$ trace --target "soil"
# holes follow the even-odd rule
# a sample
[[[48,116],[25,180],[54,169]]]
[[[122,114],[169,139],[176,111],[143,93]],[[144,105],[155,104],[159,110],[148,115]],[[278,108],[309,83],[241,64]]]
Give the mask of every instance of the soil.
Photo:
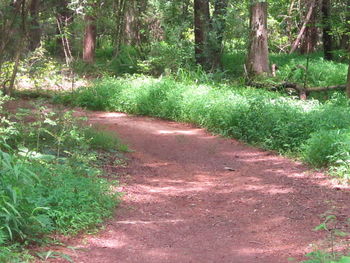
[[[130,164],[125,168],[116,166],[113,171],[119,178],[121,191],[125,193],[113,219],[108,222],[105,229],[94,235],[88,235],[69,241],[69,245],[77,249],[65,251],[78,263],[197,263],[272,263],[289,262],[288,258],[302,259],[304,254],[312,250],[311,244],[324,244],[325,233],[313,231],[313,228],[321,223],[320,215],[326,213],[336,214],[339,221],[344,220],[350,215],[348,206],[350,199],[349,190],[335,185],[324,174],[310,170],[302,164],[277,155],[271,152],[257,149],[234,140],[212,135],[205,131],[188,125],[145,117],[134,117],[119,113],[91,112],[87,114],[91,123],[116,133],[134,151],[128,155]]]

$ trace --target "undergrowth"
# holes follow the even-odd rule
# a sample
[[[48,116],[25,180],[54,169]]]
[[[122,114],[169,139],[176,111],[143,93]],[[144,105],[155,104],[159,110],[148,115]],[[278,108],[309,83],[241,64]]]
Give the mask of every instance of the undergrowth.
[[[114,208],[118,202],[119,194],[112,189],[114,184],[100,177],[103,172],[96,164],[98,160],[98,151],[116,151],[123,147],[119,140],[109,133],[97,131],[91,128],[83,128],[82,124],[84,120],[73,117],[73,112],[56,112],[43,106],[39,106],[29,110],[20,110],[14,115],[2,109],[1,104],[8,98],[0,96],[1,123],[0,128],[0,245],[0,262],[23,262],[30,259],[30,255],[23,250],[27,245],[40,244],[46,240],[46,236],[52,233],[70,235],[93,228],[102,223],[105,218],[111,216]]]
[[[350,114],[348,100],[342,95],[334,93],[333,98],[324,103],[315,100],[301,101],[264,90],[253,89],[245,87],[235,87],[224,85],[214,85],[191,84],[184,82],[178,82],[170,78],[161,78],[157,79],[139,76],[123,78],[104,78],[96,81],[92,86],[79,89],[73,93],[62,94],[55,98],[56,102],[67,103],[88,108],[94,110],[109,110],[120,111],[142,115],[149,115],[179,121],[190,122],[206,128],[213,132],[245,141],[251,144],[283,153],[301,157],[307,162],[317,167],[331,166],[336,173],[348,180],[350,171],[348,167],[350,160],[349,152]]]

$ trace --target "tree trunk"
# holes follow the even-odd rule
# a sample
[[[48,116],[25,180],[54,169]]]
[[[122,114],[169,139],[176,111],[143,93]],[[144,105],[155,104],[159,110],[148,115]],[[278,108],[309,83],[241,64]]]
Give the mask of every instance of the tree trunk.
[[[295,41],[294,42],[290,51],[290,54],[294,52],[298,47],[302,39],[310,21],[314,12],[314,11],[316,4],[316,0],[313,0],[310,5],[308,12],[304,20],[303,24]]]
[[[194,22],[195,44],[195,55],[196,63],[203,66],[203,68],[207,68],[208,47],[208,43],[209,23],[210,19],[209,6],[209,0],[194,0]]]
[[[29,38],[30,38],[29,42],[29,49],[32,51],[39,47],[41,39],[41,30],[40,25],[38,21],[39,9],[40,4],[40,0],[32,0],[30,4],[29,12],[30,14],[30,19],[31,19],[30,23]]]
[[[148,2],[145,0],[127,0],[125,8],[125,18],[124,25],[125,43],[129,45],[136,45],[140,46],[143,41],[147,38],[145,32],[148,31],[143,20],[143,15],[144,15],[148,5]]]
[[[267,2],[258,2],[252,1],[250,7],[250,35],[249,40],[248,55],[246,65],[248,76],[252,77],[258,75],[270,72],[269,64],[268,51],[268,45],[267,22]]]
[[[117,1],[116,2],[115,11],[116,15],[116,19],[115,36],[115,54],[118,55],[121,47],[123,35],[124,26],[125,14],[126,0],[119,0]]]
[[[67,0],[61,0],[61,3],[58,9],[56,20],[57,20],[57,35],[59,36],[57,39],[57,53],[62,57],[64,56],[66,59],[72,56],[68,56],[70,51],[70,47],[69,40],[67,32],[68,30],[69,24],[71,24],[73,20],[73,16],[72,11],[68,8],[68,4]]]
[[[318,38],[318,29],[316,26],[316,17],[317,13],[316,8],[317,10],[317,5],[315,5],[313,9],[313,11],[306,27],[302,38],[302,41],[300,49],[300,53],[303,54],[307,54],[315,52],[317,44]]]
[[[350,52],[350,25],[349,27],[350,19],[350,0],[347,0],[346,2],[347,6],[346,13],[346,20],[347,26],[345,26],[345,32],[343,32],[343,34],[341,38],[340,48],[344,50],[349,50]]]
[[[322,3],[322,12],[323,36],[323,40],[324,58],[327,60],[331,60],[333,59],[332,48],[332,44],[331,25],[331,11],[330,0],[323,0]]]
[[[211,22],[211,29],[209,34],[211,54],[210,58],[212,70],[213,69],[221,67],[221,57],[223,40],[226,20],[225,17],[227,9],[228,1],[229,0],[215,0],[215,6],[213,16]]]
[[[83,57],[83,61],[87,63],[93,63],[94,61],[95,56],[96,40],[97,34],[96,30],[95,17],[94,17],[90,15],[86,15],[85,18],[85,33],[84,38]]]
[[[347,97],[350,98],[350,64],[349,62],[348,74],[347,81],[347,85],[346,89]]]

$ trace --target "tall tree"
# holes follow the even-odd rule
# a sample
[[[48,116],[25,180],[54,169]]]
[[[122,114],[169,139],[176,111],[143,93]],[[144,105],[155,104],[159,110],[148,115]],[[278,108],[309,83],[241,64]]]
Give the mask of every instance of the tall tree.
[[[222,50],[224,33],[225,29],[226,15],[227,10],[228,0],[215,0],[214,7],[214,12],[211,21],[211,25],[209,35],[210,47],[211,55],[210,60],[212,69],[216,68],[221,67],[221,59],[220,61]]]
[[[39,14],[40,0],[31,0],[29,9],[30,19],[29,39],[29,49],[32,51],[36,49],[40,44],[41,38],[41,30],[39,22]]]
[[[195,57],[197,64],[203,65],[203,69],[207,67],[208,47],[208,39],[210,20],[209,4],[209,0],[194,0],[194,23],[195,45]]]
[[[347,85],[346,89],[347,97],[350,98],[350,62],[349,64],[348,72],[347,81]]]
[[[322,7],[323,35],[323,40],[324,58],[327,60],[331,60],[333,59],[332,48],[332,43],[331,24],[331,9],[330,0],[322,0]]]
[[[301,54],[308,54],[314,52],[315,52],[319,36],[318,27],[316,26],[317,22],[319,7],[317,3],[313,6],[313,11],[309,20],[307,24],[303,35],[302,36],[300,51]],[[313,3],[308,0],[306,2],[307,9],[310,9],[309,8]]]
[[[291,53],[295,52],[299,46],[301,41],[303,38],[310,22],[314,16],[314,14],[316,6],[316,0],[312,0],[310,1],[308,11],[304,19],[303,23],[296,39],[293,44],[291,49],[290,52]]]
[[[270,72],[269,64],[268,51],[268,44],[267,21],[267,2],[258,2],[255,0],[251,0],[250,5],[250,30],[248,51],[248,55],[246,65],[247,72],[250,77]]]
[[[94,63],[96,44],[97,31],[96,24],[96,19],[93,15],[87,14],[85,16],[85,33],[84,37],[83,56],[83,61],[87,63]]]

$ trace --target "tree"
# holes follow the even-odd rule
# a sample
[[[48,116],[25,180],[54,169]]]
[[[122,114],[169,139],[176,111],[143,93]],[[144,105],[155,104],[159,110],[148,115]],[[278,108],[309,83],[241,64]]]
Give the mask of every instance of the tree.
[[[319,9],[317,3],[315,5],[314,2],[308,0],[306,3],[307,9],[312,10],[311,16],[306,25],[304,33],[302,36],[300,49],[300,53],[303,54],[308,54],[314,52],[315,52],[318,40],[319,30],[317,26],[315,25],[317,24],[318,12]]]
[[[195,55],[196,63],[203,66],[203,68],[207,68],[208,59],[208,38],[210,21],[209,4],[209,0],[194,0],[194,23],[195,45]]]
[[[347,97],[350,98],[350,62],[349,64],[348,72],[347,81],[347,85],[346,89]]]
[[[247,73],[251,77],[262,74],[270,72],[269,64],[268,51],[268,45],[267,22],[267,2],[256,2],[255,0],[251,0],[250,5],[250,30],[248,50],[248,54],[246,64]]]
[[[211,19],[209,36],[211,56],[210,55],[211,67],[213,69],[221,67],[221,62],[220,60],[223,46],[223,39],[225,30],[226,14],[227,10],[228,0],[215,0],[214,7],[214,11],[212,19]]]
[[[94,16],[86,13],[85,18],[85,33],[84,37],[83,56],[83,61],[87,63],[92,63],[94,62],[96,43],[97,31],[96,24],[96,20]]]
[[[296,39],[293,44],[291,49],[290,52],[291,53],[295,52],[295,51],[298,47],[304,36],[306,31],[309,31],[308,26],[309,28],[309,23],[315,18],[314,14],[316,6],[316,0],[310,0],[312,1],[308,3],[309,6],[308,11],[304,19],[302,26]],[[309,34],[310,36],[309,41],[309,45],[311,40],[312,42],[312,37],[310,33]],[[310,50],[310,48],[307,49]]]
[[[323,0],[322,3],[322,11],[323,31],[323,42],[324,58],[327,60],[331,60],[333,59],[332,48],[331,19],[331,11],[330,0]]]
[[[32,0],[30,3],[29,11],[30,15],[30,19],[29,42],[29,48],[32,52],[33,51],[40,45],[41,37],[41,30],[40,25],[38,21],[40,2],[40,0]]]

